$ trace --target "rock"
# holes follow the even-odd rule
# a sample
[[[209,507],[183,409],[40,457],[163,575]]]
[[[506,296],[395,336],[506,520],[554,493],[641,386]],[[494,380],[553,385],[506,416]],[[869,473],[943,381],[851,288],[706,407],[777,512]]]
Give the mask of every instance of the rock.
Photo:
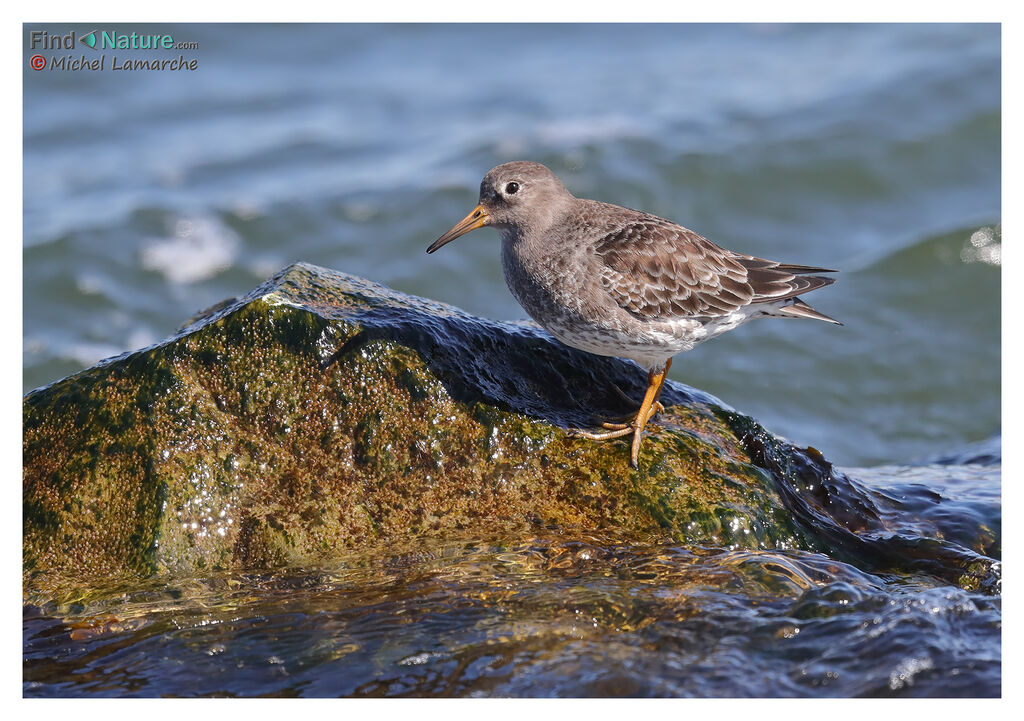
[[[299,263],[286,269],[243,298],[216,306],[155,346],[114,358],[27,395],[24,401],[24,572],[27,592],[158,574],[200,575],[222,570],[312,566],[343,552],[466,532],[521,538],[532,528],[614,528],[627,535],[662,534],[686,544],[824,550],[842,546],[869,564],[899,564],[857,533],[869,528],[877,500],[811,450],[800,451],[702,392],[669,382],[662,397],[667,409],[645,439],[637,472],[629,468],[627,440],[598,443],[570,436],[565,429],[588,425],[592,414],[617,415],[629,410],[618,389],[633,399],[641,397],[647,377],[635,364],[573,351],[530,324],[494,322],[323,268]],[[985,577],[986,569],[969,571],[976,558],[919,550],[937,575]]]

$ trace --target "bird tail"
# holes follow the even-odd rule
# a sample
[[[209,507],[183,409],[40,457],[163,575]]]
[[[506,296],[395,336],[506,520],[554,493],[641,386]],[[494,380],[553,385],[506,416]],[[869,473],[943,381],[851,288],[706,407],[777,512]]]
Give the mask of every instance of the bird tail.
[[[812,307],[798,298],[794,298],[791,304],[776,309],[777,314],[785,316],[815,319],[839,325],[843,325],[842,323],[816,310]]]

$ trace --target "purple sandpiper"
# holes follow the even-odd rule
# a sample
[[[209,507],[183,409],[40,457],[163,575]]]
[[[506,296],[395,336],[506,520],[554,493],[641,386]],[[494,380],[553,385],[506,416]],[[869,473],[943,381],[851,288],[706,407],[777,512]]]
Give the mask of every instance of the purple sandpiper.
[[[650,418],[664,407],[657,401],[674,356],[757,317],[809,318],[840,324],[803,302],[798,296],[835,282],[818,274],[835,270],[781,263],[724,249],[685,227],[654,215],[598,201],[575,198],[545,165],[520,160],[492,168],[481,181],[478,204],[466,217],[428,247],[428,254],[477,227],[492,226],[500,232],[502,265],[507,286],[518,302],[538,324],[568,346],[599,355],[631,359],[648,371],[648,386],[638,411],[629,423],[602,422],[603,432],[576,431],[584,437],[601,440],[632,434],[631,465],[637,468],[641,436]]]

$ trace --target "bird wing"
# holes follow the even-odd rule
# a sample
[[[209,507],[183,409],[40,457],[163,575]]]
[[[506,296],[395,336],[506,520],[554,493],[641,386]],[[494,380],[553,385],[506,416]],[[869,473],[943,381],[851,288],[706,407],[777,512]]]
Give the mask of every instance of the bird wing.
[[[598,259],[602,286],[623,309],[644,320],[696,317],[715,317],[727,315],[746,305],[788,299],[831,283],[833,279],[808,274],[833,271],[822,268],[786,264],[737,253],[721,248],[695,232],[655,216],[639,214],[636,218],[626,221],[603,236],[593,246]]]

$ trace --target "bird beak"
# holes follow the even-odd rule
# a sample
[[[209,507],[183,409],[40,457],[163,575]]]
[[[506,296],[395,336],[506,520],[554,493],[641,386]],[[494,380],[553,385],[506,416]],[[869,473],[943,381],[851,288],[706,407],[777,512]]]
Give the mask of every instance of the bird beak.
[[[475,229],[482,227],[490,222],[490,219],[482,205],[477,205],[468,215],[430,245],[426,252],[429,254],[434,252],[444,245],[461,236]]]

